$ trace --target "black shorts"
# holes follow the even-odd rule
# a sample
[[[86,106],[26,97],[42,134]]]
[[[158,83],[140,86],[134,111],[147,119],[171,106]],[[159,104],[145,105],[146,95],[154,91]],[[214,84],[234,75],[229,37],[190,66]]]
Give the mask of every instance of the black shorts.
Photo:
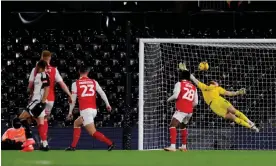
[[[44,117],[46,115],[45,112],[45,106],[46,106],[45,104],[41,104],[40,101],[36,100],[32,101],[31,101],[27,107],[27,112],[32,116],[36,118],[39,117]]]

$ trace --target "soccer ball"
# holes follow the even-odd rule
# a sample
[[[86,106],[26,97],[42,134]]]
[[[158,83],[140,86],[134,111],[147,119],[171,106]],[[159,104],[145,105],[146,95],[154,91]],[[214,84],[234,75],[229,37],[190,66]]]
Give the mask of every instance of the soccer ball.
[[[209,69],[209,66],[207,62],[201,62],[198,67],[200,71],[205,71]]]

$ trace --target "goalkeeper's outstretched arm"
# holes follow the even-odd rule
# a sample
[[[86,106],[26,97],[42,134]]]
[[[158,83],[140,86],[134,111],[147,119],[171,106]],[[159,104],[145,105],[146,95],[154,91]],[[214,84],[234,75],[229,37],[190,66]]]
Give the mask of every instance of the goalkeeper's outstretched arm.
[[[225,93],[221,95],[233,97],[234,96],[242,95],[246,94],[246,89],[244,88],[239,89],[241,90],[235,91],[225,91]]]
[[[206,91],[211,90],[216,86],[211,85],[209,86],[201,82],[195,78],[193,74],[192,75],[191,73],[190,78],[194,84],[196,84],[197,87],[203,91]],[[185,63],[179,63],[179,67],[178,65],[179,70],[188,70]]]
[[[192,73],[190,77],[190,78],[194,83],[194,85],[195,83],[197,87],[203,91],[208,91],[213,89],[216,87],[213,85],[209,85],[209,86],[201,82],[194,77]]]

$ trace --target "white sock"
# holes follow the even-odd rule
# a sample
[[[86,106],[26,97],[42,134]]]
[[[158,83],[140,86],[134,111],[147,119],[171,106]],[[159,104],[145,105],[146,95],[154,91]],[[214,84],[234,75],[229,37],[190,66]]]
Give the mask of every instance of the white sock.
[[[49,144],[48,143],[47,141],[42,141],[43,147],[45,147]]]
[[[170,147],[175,149],[176,147],[176,145],[175,144],[171,144],[171,146]]]
[[[182,148],[186,149],[186,144],[182,144]]]

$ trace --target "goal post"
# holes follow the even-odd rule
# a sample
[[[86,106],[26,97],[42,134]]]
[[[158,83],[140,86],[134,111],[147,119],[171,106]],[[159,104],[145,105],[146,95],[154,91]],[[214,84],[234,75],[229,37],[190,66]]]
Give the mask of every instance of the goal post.
[[[193,73],[197,70],[198,64],[202,61],[208,61],[210,68],[207,72],[196,72],[195,76],[201,81],[205,83],[211,80],[217,80],[222,87],[228,90],[237,90],[240,88],[246,88],[248,93],[244,96],[227,98],[233,105],[237,109],[244,113],[262,129],[259,134],[232,123],[217,116],[212,112],[204,102],[200,90],[198,91],[199,95],[199,105],[195,108],[195,112],[188,127],[189,136],[188,139],[188,149],[276,149],[276,110],[275,106],[276,98],[276,39],[145,39],[141,38],[139,42],[139,111],[138,134],[138,150],[162,149],[169,144],[169,134],[168,130],[170,120],[175,109],[174,103],[167,103],[166,100],[173,92],[174,84],[179,81],[177,71],[178,63],[185,62],[189,70]],[[180,144],[179,137],[178,133],[178,144]]]

